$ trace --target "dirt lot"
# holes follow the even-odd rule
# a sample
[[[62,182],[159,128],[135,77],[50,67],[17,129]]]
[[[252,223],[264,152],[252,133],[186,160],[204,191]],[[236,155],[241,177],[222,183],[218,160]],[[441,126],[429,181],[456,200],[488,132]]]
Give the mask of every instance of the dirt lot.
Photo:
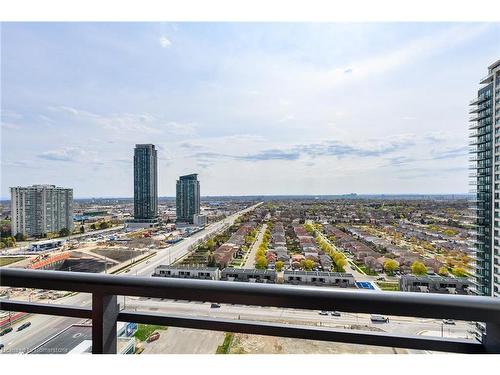
[[[400,349],[361,345],[338,343],[334,343],[319,341],[265,336],[242,334],[235,334],[229,350],[229,354],[396,354],[407,354],[406,350]]]
[[[151,343],[144,342],[140,344],[144,349],[143,354],[214,354],[218,346],[224,341],[224,333],[220,332],[171,327],[166,331],[160,330],[161,335],[159,339]]]

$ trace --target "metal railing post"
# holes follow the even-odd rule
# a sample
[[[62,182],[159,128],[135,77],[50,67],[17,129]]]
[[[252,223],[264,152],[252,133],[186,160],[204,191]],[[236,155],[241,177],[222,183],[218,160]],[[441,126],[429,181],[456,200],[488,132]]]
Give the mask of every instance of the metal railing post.
[[[500,324],[486,322],[486,331],[483,335],[483,345],[487,353],[496,353],[496,354],[500,353]]]
[[[117,319],[119,312],[119,308],[116,295],[106,295],[98,293],[92,293],[92,354],[117,354]]]

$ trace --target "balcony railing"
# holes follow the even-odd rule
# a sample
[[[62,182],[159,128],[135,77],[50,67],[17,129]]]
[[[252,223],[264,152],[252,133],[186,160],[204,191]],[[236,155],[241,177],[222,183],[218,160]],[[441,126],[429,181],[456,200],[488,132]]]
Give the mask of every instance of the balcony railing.
[[[217,331],[221,331],[369,345],[461,353],[500,353],[500,299],[488,297],[396,292],[383,292],[296,286],[219,281],[137,277],[53,271],[2,269],[0,273],[0,285],[8,286],[92,293],[92,307],[85,307],[23,302],[1,299],[0,310],[92,319],[92,353],[116,353],[116,321],[132,322]],[[481,341],[468,339],[428,337],[353,330],[329,329],[322,327],[203,317],[184,316],[120,310],[117,301],[117,295],[173,299],[314,310],[335,310],[358,313],[372,313],[426,318],[453,319],[486,323],[486,328]]]

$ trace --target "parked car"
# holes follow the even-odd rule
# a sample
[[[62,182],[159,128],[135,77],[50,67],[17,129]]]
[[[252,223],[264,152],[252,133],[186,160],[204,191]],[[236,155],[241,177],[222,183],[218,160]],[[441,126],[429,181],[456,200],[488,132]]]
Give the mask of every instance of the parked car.
[[[6,328],[0,332],[0,336],[2,336],[12,331],[13,329],[12,327],[8,327]]]
[[[328,312],[329,311],[323,311],[325,310],[321,311],[320,310],[319,315],[324,315],[325,316],[329,315]]]
[[[147,341],[148,343],[158,340],[160,336],[160,333],[158,332],[156,332],[152,334],[147,338]]]
[[[222,306],[220,304],[216,303],[212,303],[211,306],[211,308],[219,308]]]
[[[446,324],[450,325],[454,325],[456,324],[454,320],[452,319],[443,319],[443,323]]]
[[[23,330],[27,328],[31,325],[31,322],[27,322],[25,323],[24,323],[17,328],[17,331],[19,331]]]
[[[341,315],[341,313],[337,311],[331,311],[331,316],[340,317]]]
[[[387,323],[389,322],[389,318],[381,315],[371,315],[370,319],[371,319],[372,322],[380,322]]]

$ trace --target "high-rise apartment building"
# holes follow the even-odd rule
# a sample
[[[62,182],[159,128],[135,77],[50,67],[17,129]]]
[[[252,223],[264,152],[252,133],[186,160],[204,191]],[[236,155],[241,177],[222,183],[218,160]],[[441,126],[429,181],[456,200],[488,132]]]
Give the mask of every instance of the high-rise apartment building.
[[[481,86],[475,99],[470,102],[471,110],[470,140],[471,184],[473,188],[472,192],[474,196],[472,206],[475,229],[473,233],[474,244],[473,251],[474,280],[476,294],[500,296],[500,59],[488,67],[488,75],[479,81]]]
[[[53,185],[34,185],[29,187],[11,187],[11,231],[14,236],[19,233],[29,236],[39,236],[51,232],[56,233],[65,227],[72,232],[73,226],[73,189],[57,187]]]
[[[158,203],[157,162],[157,151],[153,144],[137,144],[134,151],[134,222],[139,223],[155,223],[158,219]]]
[[[200,212],[200,185],[197,179],[197,174],[189,174],[191,175],[180,176],[179,180],[177,180],[176,189],[176,221],[194,224],[194,215],[198,215]]]

